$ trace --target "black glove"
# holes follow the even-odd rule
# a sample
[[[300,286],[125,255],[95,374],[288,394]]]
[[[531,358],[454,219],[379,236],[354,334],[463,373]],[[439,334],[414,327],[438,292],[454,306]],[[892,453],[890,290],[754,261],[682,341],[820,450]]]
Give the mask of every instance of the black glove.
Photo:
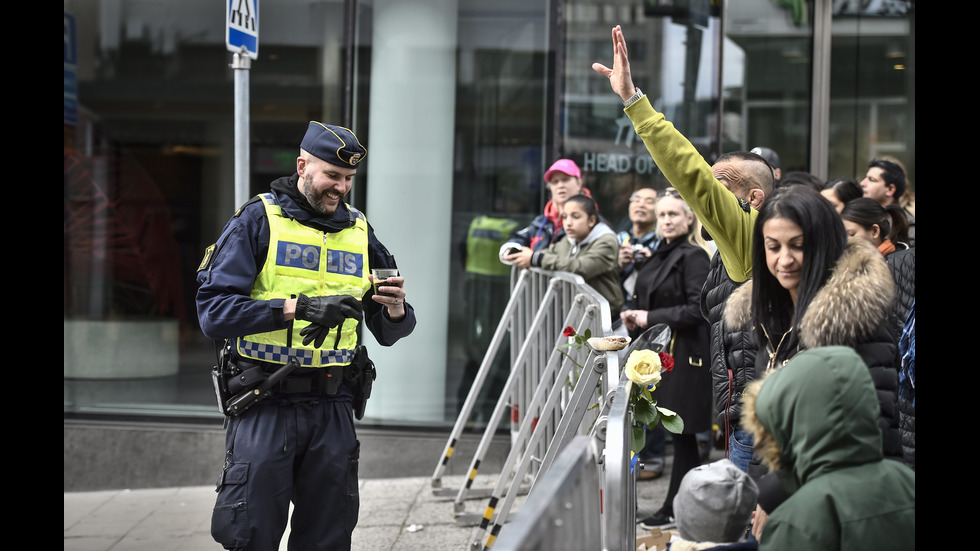
[[[326,336],[333,327],[341,326],[348,317],[360,321],[364,318],[360,301],[349,295],[325,296],[309,297],[301,293],[297,299],[295,315],[296,319],[311,321],[310,325],[300,331],[300,335],[304,337],[303,344],[307,345],[313,341],[315,348],[320,348]]]

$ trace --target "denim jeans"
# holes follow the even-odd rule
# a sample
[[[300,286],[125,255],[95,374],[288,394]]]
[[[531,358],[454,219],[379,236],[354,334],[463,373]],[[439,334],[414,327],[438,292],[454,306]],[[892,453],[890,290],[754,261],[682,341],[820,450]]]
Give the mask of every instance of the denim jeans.
[[[744,429],[738,428],[731,433],[729,437],[729,459],[740,469],[747,472],[748,466],[753,457],[754,441],[752,434]]]

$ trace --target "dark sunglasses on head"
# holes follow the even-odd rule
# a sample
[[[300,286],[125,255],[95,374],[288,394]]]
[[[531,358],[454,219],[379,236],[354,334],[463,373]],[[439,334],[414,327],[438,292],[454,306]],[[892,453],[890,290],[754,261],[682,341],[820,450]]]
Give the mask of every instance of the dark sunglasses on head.
[[[670,196],[674,197],[681,198],[680,194],[674,187],[669,187],[658,193],[657,198],[661,197]]]

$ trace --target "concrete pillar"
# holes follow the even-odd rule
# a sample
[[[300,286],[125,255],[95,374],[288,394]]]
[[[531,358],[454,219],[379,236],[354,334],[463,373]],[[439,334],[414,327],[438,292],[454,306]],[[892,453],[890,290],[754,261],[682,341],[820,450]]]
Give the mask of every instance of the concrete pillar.
[[[370,179],[365,212],[377,235],[393,253],[406,280],[407,299],[417,309],[418,325],[413,335],[388,349],[377,345],[366,330],[365,339],[378,370],[378,379],[364,417],[392,421],[423,422],[444,420],[445,372],[447,361],[447,331],[452,191],[457,31],[457,0],[377,0],[374,4],[369,134],[367,162]]]

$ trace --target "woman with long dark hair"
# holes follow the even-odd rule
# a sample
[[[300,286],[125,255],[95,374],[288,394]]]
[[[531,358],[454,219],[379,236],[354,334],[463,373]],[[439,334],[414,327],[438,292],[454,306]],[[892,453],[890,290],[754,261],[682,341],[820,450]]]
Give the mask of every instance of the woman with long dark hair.
[[[902,451],[898,428],[897,396],[899,359],[897,342],[888,324],[896,287],[884,258],[871,243],[862,238],[848,237],[840,216],[829,202],[817,192],[804,186],[792,186],[777,191],[761,208],[754,228],[753,253],[754,278],[732,294],[726,306],[725,317],[729,327],[753,327],[759,346],[756,361],[756,378],[781,367],[802,350],[831,345],[843,345],[853,347],[870,370],[881,408],[879,423],[883,436],[883,455],[901,461]],[[760,481],[760,506],[753,531],[760,534],[765,514],[777,505],[784,496],[772,476]],[[758,476],[761,466],[754,472],[751,464],[749,473]]]

